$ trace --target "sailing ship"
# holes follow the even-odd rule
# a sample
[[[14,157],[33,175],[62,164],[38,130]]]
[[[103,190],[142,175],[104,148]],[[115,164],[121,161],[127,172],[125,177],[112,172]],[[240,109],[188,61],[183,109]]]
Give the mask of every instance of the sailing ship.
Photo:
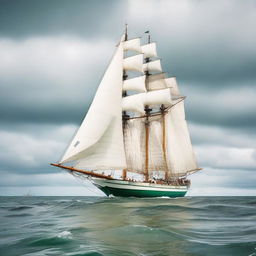
[[[127,26],[125,32],[118,44],[111,61],[101,81],[91,105],[80,127],[59,163],[51,165],[65,169],[73,175],[88,179],[108,196],[159,197],[184,197],[191,183],[187,176],[199,170],[195,158],[185,117],[184,106],[185,97],[181,95],[175,77],[169,77],[162,71],[161,62],[157,54],[156,43],[151,41],[149,30],[147,44],[141,45],[141,38],[128,39]]]

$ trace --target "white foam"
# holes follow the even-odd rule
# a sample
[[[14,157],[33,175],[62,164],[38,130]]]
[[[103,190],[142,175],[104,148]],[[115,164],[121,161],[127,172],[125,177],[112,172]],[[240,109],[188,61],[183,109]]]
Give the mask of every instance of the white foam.
[[[64,231],[60,233],[57,235],[57,237],[62,238],[71,238],[72,236],[71,232],[69,231]]]

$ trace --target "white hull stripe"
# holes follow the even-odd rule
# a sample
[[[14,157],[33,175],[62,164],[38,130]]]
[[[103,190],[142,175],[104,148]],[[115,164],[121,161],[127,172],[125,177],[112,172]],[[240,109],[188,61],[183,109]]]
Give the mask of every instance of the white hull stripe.
[[[138,190],[142,190],[144,191],[148,190],[153,191],[173,191],[186,192],[187,190],[188,189],[184,186],[179,187],[173,186],[160,186],[156,184],[146,183],[133,183],[126,181],[110,181],[102,179],[92,178],[94,184],[103,187],[108,187],[120,189]]]

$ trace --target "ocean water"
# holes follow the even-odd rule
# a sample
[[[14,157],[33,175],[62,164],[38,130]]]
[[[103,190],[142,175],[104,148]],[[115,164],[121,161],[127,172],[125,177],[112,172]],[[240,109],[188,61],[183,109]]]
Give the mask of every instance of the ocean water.
[[[56,255],[75,256],[90,255],[94,256],[103,255],[129,256],[134,255],[148,256],[159,255],[185,256],[200,255],[224,255],[245,255],[256,256],[256,197],[200,197],[171,199],[167,198],[144,199],[130,198],[81,197],[0,197],[0,255],[4,256],[25,255]]]

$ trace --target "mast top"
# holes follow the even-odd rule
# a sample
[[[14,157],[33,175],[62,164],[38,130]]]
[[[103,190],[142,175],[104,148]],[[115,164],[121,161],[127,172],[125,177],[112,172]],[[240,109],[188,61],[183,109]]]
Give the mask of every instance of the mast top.
[[[125,41],[129,40],[128,39],[128,25],[129,24],[125,23]]]
[[[151,41],[150,31],[148,31],[150,30],[146,31],[143,33],[148,34],[148,43],[152,42]]]

